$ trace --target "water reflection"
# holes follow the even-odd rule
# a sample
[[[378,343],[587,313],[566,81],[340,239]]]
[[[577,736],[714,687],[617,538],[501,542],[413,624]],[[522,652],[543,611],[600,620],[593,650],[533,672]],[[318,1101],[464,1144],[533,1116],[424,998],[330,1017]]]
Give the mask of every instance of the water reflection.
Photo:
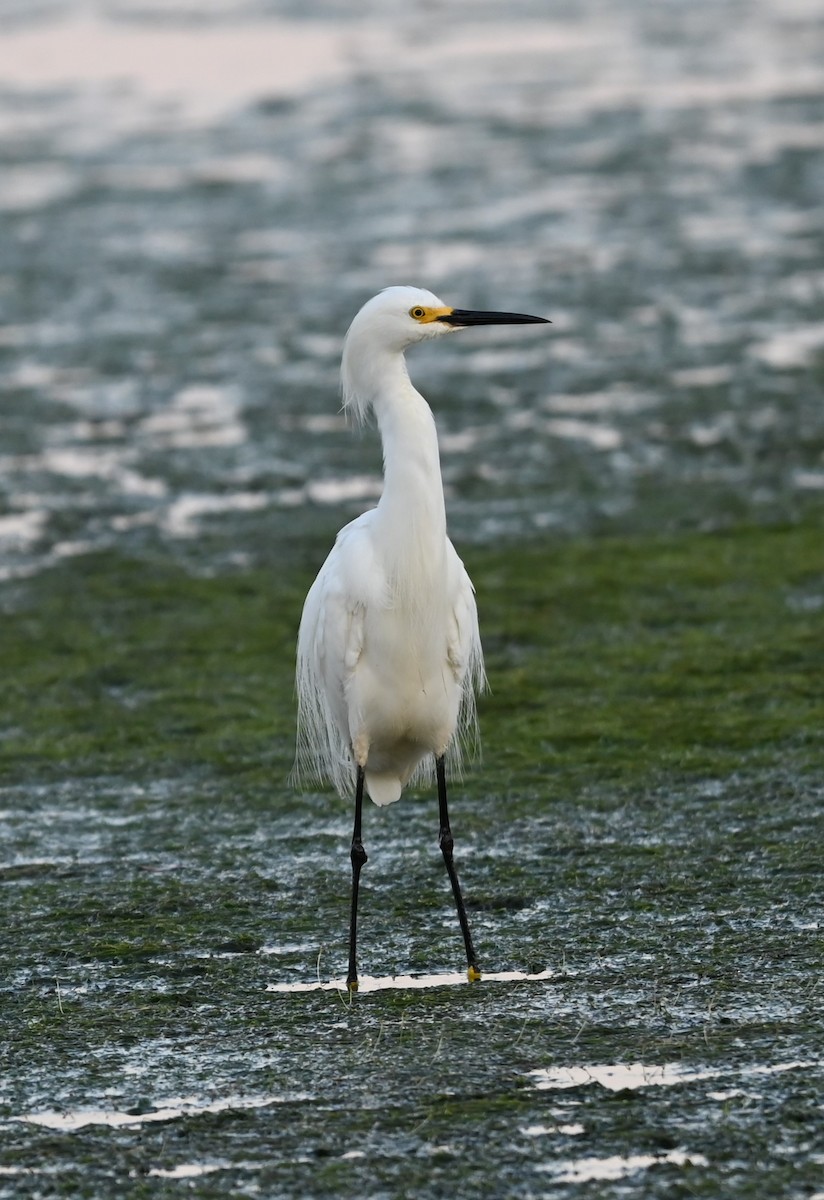
[[[404,975],[377,977],[361,976],[358,985],[358,994],[387,990],[417,990],[442,987],[469,985],[469,980],[465,971],[424,975]],[[271,983],[267,985],[267,992],[292,993],[319,991],[338,991],[346,994],[348,989],[344,979],[325,981],[318,980],[313,982]],[[521,971],[483,972],[481,983],[539,981],[551,979],[553,972],[548,969],[537,973],[526,973]]]

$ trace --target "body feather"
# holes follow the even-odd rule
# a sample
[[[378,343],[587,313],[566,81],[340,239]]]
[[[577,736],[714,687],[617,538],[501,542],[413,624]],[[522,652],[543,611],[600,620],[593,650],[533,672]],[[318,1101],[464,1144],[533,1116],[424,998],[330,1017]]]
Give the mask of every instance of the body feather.
[[[409,380],[403,352],[414,341],[446,332],[446,326],[414,324],[415,305],[430,304],[433,312],[446,311],[436,297],[419,289],[395,288],[369,301],[353,321],[344,344],[341,376],[345,410],[358,422],[375,413],[383,445],[384,487],[378,506],[350,523],[340,533],[307,596],[299,631],[297,654],[298,734],[296,772],[312,781],[328,781],[344,796],[354,787],[357,766],[364,767],[367,791],[378,805],[396,801],[404,786],[424,774],[428,757],[448,754],[456,768],[462,741],[477,744],[475,694],[485,681],[473,586],[446,533],[446,520],[436,427],[431,409]]]
[[[376,775],[396,781],[398,799],[401,787],[427,774],[427,756],[448,751],[453,769],[459,766],[462,745],[472,747],[478,742],[475,697],[485,680],[476,606],[471,581],[451,542],[446,542],[444,585],[409,598],[389,577],[375,545],[374,509],[345,526],[307,595],[299,631],[297,663],[298,735],[296,770],[300,777],[319,783],[327,781],[343,796],[351,794],[355,778],[354,740],[363,733],[366,716],[370,713],[366,784],[373,798],[396,790],[384,780],[384,786],[370,787]]]

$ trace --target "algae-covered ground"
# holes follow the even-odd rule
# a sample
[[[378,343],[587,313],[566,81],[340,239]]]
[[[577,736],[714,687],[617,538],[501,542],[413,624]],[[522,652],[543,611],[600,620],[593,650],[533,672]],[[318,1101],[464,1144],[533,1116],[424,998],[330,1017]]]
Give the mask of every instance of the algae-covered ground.
[[[806,1197],[824,1194],[821,897],[824,549],[815,516],[794,526],[472,548],[466,559],[478,591],[491,690],[481,703],[483,755],[451,789],[456,851],[483,968],[546,977],[362,992],[268,990],[342,976],[346,955],[351,807],[328,793],[299,793],[287,782],[293,737],[292,650],[302,596],[326,547],[313,542],[267,566],[210,576],[187,571],[166,554],[81,556],[2,590],[3,1067],[0,1196],[493,1196]],[[460,970],[463,950],[436,841],[437,803],[427,791],[366,815],[361,945],[363,975],[430,974]]]

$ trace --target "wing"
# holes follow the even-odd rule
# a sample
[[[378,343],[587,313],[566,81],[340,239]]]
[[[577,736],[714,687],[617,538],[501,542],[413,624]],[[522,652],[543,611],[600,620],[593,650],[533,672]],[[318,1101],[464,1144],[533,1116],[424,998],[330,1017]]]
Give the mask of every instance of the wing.
[[[347,682],[357,667],[364,646],[364,620],[369,594],[376,585],[376,573],[372,555],[368,512],[343,528],[306,597],[298,635],[296,677],[298,712],[297,750],[293,777],[298,780],[308,779],[321,783],[329,781],[343,797],[352,791],[355,775],[350,749],[349,724],[346,697]]]
[[[479,742],[475,697],[486,688],[486,680],[474,588],[469,575],[451,543],[449,543],[448,566],[450,581],[451,615],[448,648],[448,662],[461,689],[458,725],[459,742],[476,748]]]

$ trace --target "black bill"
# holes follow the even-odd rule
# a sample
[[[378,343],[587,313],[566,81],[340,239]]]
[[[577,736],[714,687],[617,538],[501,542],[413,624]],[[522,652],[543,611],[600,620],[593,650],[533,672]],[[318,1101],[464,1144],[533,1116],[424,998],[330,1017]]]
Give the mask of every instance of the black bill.
[[[456,308],[447,313],[440,316],[436,320],[452,326],[501,325],[544,323],[551,323],[547,318],[519,313],[466,310]]]

